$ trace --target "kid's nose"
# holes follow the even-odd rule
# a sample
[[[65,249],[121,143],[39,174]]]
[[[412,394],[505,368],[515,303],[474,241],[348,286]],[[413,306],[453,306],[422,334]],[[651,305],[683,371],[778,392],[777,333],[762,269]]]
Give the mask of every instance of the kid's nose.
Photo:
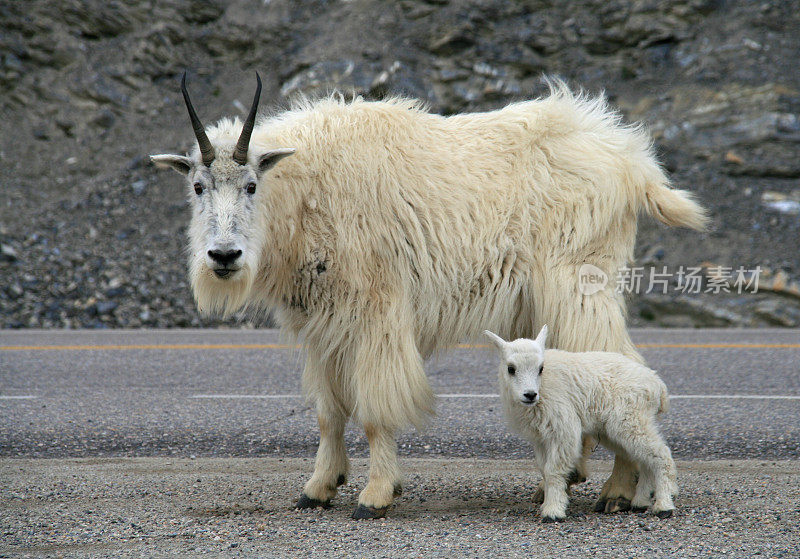
[[[533,391],[528,391],[523,394],[523,399],[527,402],[534,402],[537,396],[537,393]]]

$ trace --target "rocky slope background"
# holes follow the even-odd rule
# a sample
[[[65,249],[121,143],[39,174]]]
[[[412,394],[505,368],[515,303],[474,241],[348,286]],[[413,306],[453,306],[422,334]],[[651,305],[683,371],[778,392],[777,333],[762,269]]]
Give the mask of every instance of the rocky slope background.
[[[397,93],[419,97],[440,113],[484,110],[545,93],[542,74],[556,75],[595,94],[603,91],[628,120],[646,122],[662,159],[678,187],[694,190],[713,215],[713,228],[705,234],[666,228],[648,218],[641,219],[636,265],[669,270],[703,266],[703,290],[724,284],[733,293],[681,293],[676,278],[671,278],[666,292],[631,296],[631,323],[641,325],[721,326],[800,325],[800,252],[797,247],[800,230],[800,1],[704,0],[453,1],[197,0],[30,0],[0,4],[0,327],[181,327],[219,324],[196,314],[186,279],[184,249],[188,211],[184,184],[175,173],[155,172],[146,155],[187,150],[192,134],[179,92],[179,75],[188,68],[193,98],[204,122],[243,112],[253,93],[255,69],[264,77],[263,107],[286,107],[293,94],[322,94],[334,88],[375,98]],[[738,294],[715,266],[762,270],[759,292]],[[238,316],[230,325],[263,325],[265,320]]]

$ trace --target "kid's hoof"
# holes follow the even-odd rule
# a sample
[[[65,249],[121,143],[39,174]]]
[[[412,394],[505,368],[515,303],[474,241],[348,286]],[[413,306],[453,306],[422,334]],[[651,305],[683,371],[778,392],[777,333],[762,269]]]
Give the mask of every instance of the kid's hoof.
[[[636,513],[643,513],[647,511],[647,507],[631,507],[631,512]]]
[[[550,523],[563,522],[567,519],[564,517],[543,516],[541,522],[544,523]]]
[[[596,502],[593,509],[594,511],[600,513],[605,512],[607,501],[605,498],[599,498]]]
[[[367,520],[384,518],[389,508],[390,507],[375,508],[359,504],[351,517],[356,520]]]
[[[673,513],[673,509],[669,510],[660,511],[658,512],[654,514],[659,518],[664,519],[672,517]]]
[[[295,507],[297,509],[304,509],[322,507],[320,508],[327,509],[331,507],[330,500],[322,501],[308,497],[305,493],[302,493],[300,498],[297,503]]]
[[[572,470],[568,475],[567,480],[568,485],[572,485],[585,482],[586,481],[586,477],[582,475],[576,470]]]
[[[614,499],[609,499],[606,503],[604,512],[607,514],[613,514],[613,513],[630,511],[631,507],[631,501],[623,497],[618,497]]]

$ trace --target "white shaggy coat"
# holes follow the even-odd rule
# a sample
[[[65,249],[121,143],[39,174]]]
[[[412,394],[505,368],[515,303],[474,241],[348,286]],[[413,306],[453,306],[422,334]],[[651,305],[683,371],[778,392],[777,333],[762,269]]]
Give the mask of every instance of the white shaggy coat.
[[[240,203],[220,185],[237,172],[229,156],[242,128],[239,120],[224,120],[206,131],[217,153],[209,172],[217,178],[218,207],[203,206],[190,189],[194,212],[191,229],[190,277],[197,304],[204,311],[228,314],[243,308],[274,309],[283,330],[303,338],[308,357],[303,375],[303,389],[318,408],[321,436],[317,467],[304,493],[315,501],[329,501],[348,468],[343,439],[344,424],[351,415],[366,428],[371,450],[370,482],[358,502],[375,510],[388,507],[400,483],[393,434],[408,424],[422,426],[434,408],[434,396],[423,370],[423,359],[464,340],[473,339],[488,327],[508,337],[531,336],[534,326],[551,323],[553,345],[570,350],[611,350],[640,359],[625,329],[624,303],[612,284],[588,297],[578,292],[578,268],[589,262],[611,277],[632,258],[638,213],[643,210],[668,224],[702,229],[707,217],[687,192],[672,189],[653,155],[648,136],[640,128],[624,126],[603,100],[572,95],[565,87],[555,85],[551,96],[489,112],[445,117],[429,113],[414,101],[395,99],[382,102],[322,100],[261,121],[253,132],[248,155],[253,166],[266,151],[288,147],[297,151],[261,175],[253,198]],[[219,231],[218,222],[227,223],[233,239],[243,249],[242,268],[233,278],[219,279],[206,264],[206,237]],[[226,221],[224,213],[236,210],[244,215]],[[620,470],[632,481],[634,472],[621,464]],[[198,149],[191,157],[200,165]]]
[[[504,411],[512,428],[533,443],[538,467],[543,477],[544,498],[541,515],[544,521],[563,520],[566,514],[568,477],[582,458],[582,439],[589,435],[617,454],[624,454],[640,468],[640,475],[632,505],[635,510],[647,509],[654,494],[653,512],[663,517],[670,515],[674,508],[672,497],[677,493],[676,470],[668,447],[659,433],[655,417],[668,409],[668,389],[654,371],[618,353],[604,352],[575,353],[545,348],[546,325],[536,340],[524,339],[507,342],[490,332],[486,332],[503,355],[499,369],[499,384]]]

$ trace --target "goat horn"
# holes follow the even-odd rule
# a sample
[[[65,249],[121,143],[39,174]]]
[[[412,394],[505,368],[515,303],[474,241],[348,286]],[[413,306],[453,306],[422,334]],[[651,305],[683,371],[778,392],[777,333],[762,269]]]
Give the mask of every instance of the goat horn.
[[[202,161],[205,166],[209,166],[215,160],[215,152],[213,147],[206,134],[205,130],[194,109],[189,96],[186,86],[186,72],[184,72],[181,83],[181,89],[189,114],[192,126],[200,148]]]
[[[257,83],[257,88],[251,108],[243,127],[241,134],[237,142],[233,156],[234,161],[240,165],[245,165],[247,162],[247,156],[251,135],[254,127],[262,86],[261,80],[259,75],[256,71]]]

